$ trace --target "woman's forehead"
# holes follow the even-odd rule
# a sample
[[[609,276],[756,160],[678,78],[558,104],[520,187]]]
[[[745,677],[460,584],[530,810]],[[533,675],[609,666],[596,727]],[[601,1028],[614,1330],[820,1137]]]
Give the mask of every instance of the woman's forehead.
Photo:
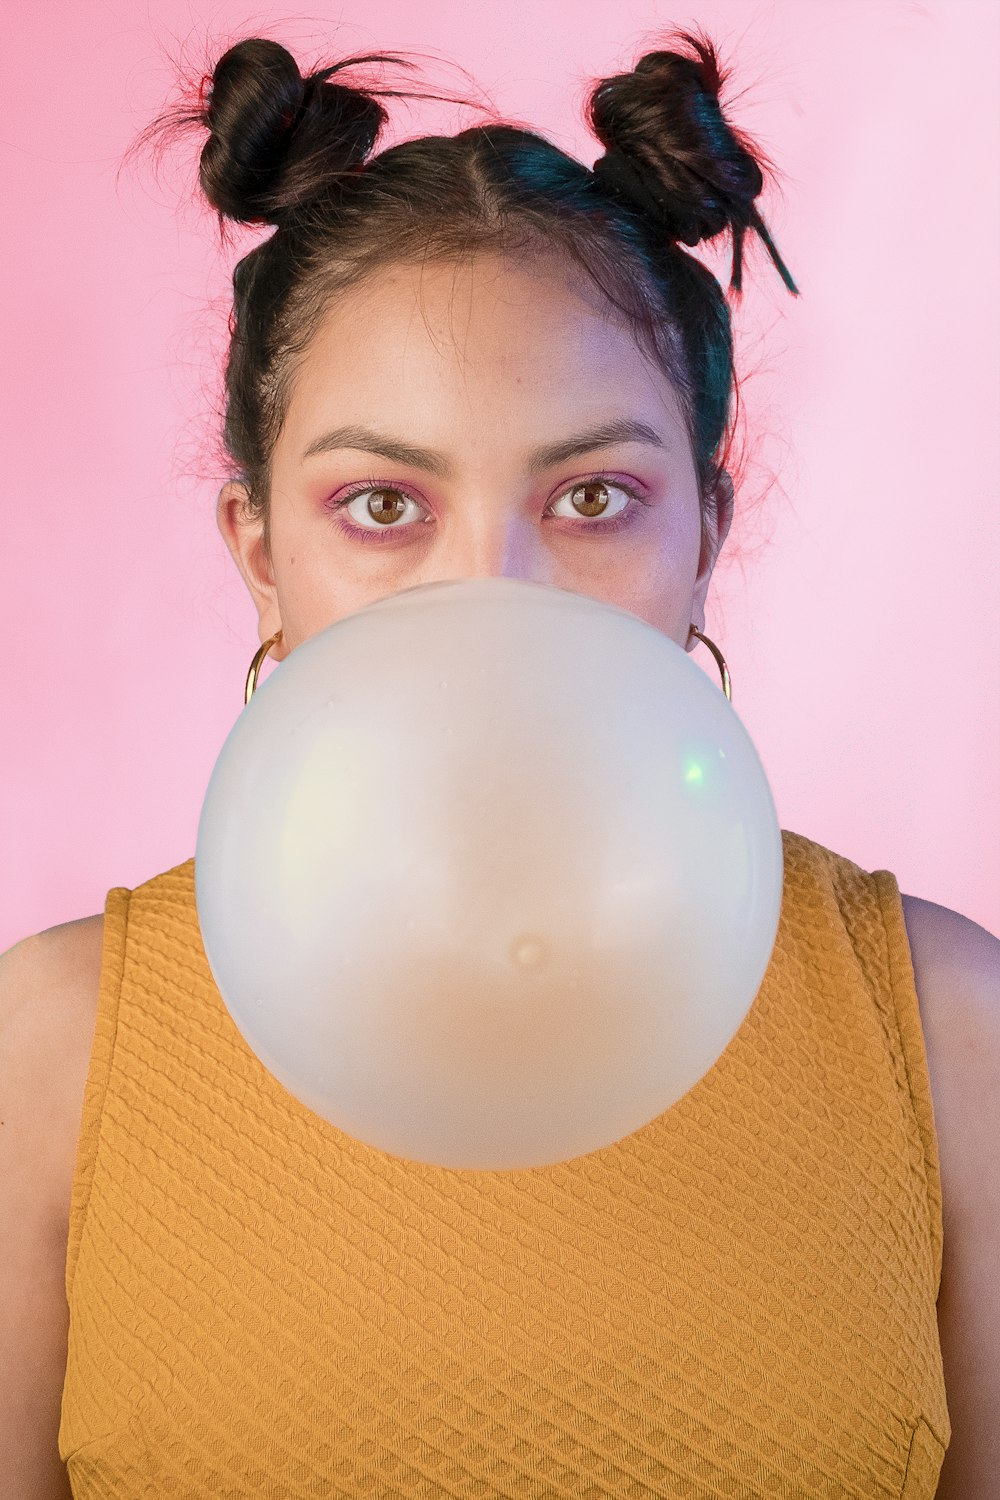
[[[350,414],[337,420],[363,420],[380,411],[423,412],[434,406],[443,418],[494,403],[497,416],[525,423],[536,413],[545,426],[584,409],[606,419],[610,400],[619,415],[642,415],[634,407],[669,423],[680,415],[670,380],[648,358],[627,326],[597,297],[555,265],[480,256],[471,262],[389,266],[333,299],[299,365],[288,413],[288,424],[298,430],[314,425],[335,405]]]

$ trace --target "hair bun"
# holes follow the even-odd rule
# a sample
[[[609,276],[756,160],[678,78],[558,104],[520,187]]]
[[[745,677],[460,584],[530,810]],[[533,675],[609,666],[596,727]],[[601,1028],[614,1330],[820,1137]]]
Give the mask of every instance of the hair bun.
[[[242,223],[281,223],[338,178],[364,164],[388,116],[378,100],[359,89],[327,81],[340,69],[371,58],[351,58],[303,78],[292,54],[277,42],[251,37],[234,45],[217,61],[204,104],[203,122],[212,132],[201,153],[199,176],[203,193],[221,215]]]
[[[590,95],[587,114],[592,129],[608,153],[594,168],[606,186],[617,188],[648,216],[658,218],[672,236],[692,246],[732,228],[734,248],[732,286],[741,289],[742,236],[751,226],[759,232],[790,290],[796,290],[753,204],[765,185],[761,164],[771,167],[763,153],[725,119],[718,96],[728,75],[721,70],[714,45],[706,36],[679,33],[675,40],[688,44],[694,55],[666,49],[644,54],[632,72],[601,80]]]

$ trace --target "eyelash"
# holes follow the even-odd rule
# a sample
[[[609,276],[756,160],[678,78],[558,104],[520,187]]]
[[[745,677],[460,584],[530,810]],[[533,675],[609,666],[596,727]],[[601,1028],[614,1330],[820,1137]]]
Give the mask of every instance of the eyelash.
[[[649,504],[635,489],[603,473],[576,480],[565,493],[587,484],[601,483],[623,491],[634,501],[610,520],[582,520],[576,523],[577,528],[589,534],[612,535],[625,529],[636,518],[637,506]],[[377,545],[389,540],[394,532],[409,530],[414,523],[403,525],[399,523],[378,528],[360,527],[338,516],[335,520],[336,527],[344,534],[363,543],[373,542]],[[357,485],[337,500],[330,502],[330,509],[340,511],[359,495],[374,490],[393,490],[411,500],[415,498],[404,486],[384,483],[371,478],[368,482]]]

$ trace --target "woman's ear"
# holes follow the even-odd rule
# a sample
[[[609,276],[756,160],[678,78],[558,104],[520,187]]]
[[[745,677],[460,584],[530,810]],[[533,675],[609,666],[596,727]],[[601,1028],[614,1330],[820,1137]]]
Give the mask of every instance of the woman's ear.
[[[258,613],[260,642],[268,640],[282,627],[272,567],[265,553],[263,536],[264,526],[262,514],[250,514],[247,509],[248,489],[241,481],[226,481],[218,496],[216,517],[219,530],[250,593]],[[272,659],[280,660],[288,653],[283,641],[271,653]]]
[[[705,500],[709,525],[705,526],[699,568],[692,597],[690,623],[703,633],[705,629],[705,602],[714,567],[727,539],[734,515],[734,486],[728,471],[721,470]],[[689,637],[689,648],[697,642]]]
[[[715,551],[715,562],[721,553],[728,535],[734,515],[734,487],[731,475],[725,470],[721,470],[713,490],[714,513],[716,524],[715,529],[718,541]]]

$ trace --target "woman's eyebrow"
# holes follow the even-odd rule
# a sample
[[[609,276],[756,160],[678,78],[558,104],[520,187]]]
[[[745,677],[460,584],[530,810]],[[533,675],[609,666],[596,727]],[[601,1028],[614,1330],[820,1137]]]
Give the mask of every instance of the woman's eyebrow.
[[[312,442],[303,452],[302,461],[312,456],[340,449],[357,449],[369,452],[395,463],[422,469],[444,479],[452,478],[453,469],[442,453],[407,443],[362,424],[349,424],[332,430]],[[646,423],[630,419],[621,418],[610,420],[585,431],[537,449],[529,458],[529,471],[535,473],[594,449],[630,442],[638,442],[665,448],[667,444],[662,436]]]

